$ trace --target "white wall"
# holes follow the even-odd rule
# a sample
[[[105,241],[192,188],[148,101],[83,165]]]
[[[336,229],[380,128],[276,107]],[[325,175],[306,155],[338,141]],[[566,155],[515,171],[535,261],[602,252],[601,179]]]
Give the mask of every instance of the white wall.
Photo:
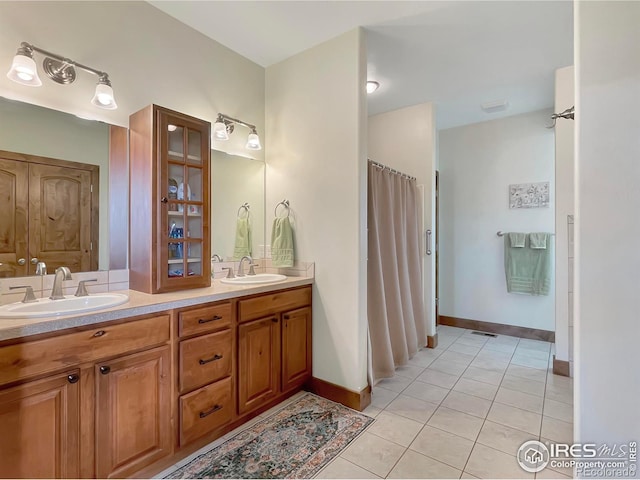
[[[507,293],[503,257],[503,239],[496,235],[497,231],[554,232],[554,132],[544,127],[549,124],[550,109],[439,131],[440,204],[440,304],[440,315],[553,331],[555,326],[554,313],[554,289],[553,280],[549,296],[531,296]],[[530,209],[509,209],[509,184],[541,182],[550,181],[550,207]]]
[[[555,134],[555,178],[556,184],[555,221],[556,243],[555,257],[556,281],[555,296],[556,300],[555,309],[555,353],[556,359],[564,361],[573,360],[570,350],[570,341],[573,331],[569,289],[573,284],[573,269],[569,269],[569,261],[574,262],[569,253],[569,229],[567,215],[574,215],[574,165],[575,161],[574,148],[574,138],[575,122],[567,119],[558,119],[554,130]],[[575,91],[574,67],[570,66],[556,70],[555,79],[555,104],[554,111],[559,113],[575,105]]]
[[[119,109],[110,111],[95,107],[90,103],[98,79],[93,75],[80,71],[75,82],[67,86],[61,86],[51,81],[41,69],[43,56],[36,53],[35,58],[43,85],[37,88],[23,86],[9,80],[4,74],[0,76],[0,95],[110,123],[127,127],[129,115],[152,103],[214,122],[219,111],[256,125],[260,134],[264,133],[264,69],[258,65],[174,19],[145,2],[18,2],[0,2],[0,64],[8,70],[20,42],[24,41],[109,73]],[[248,152],[244,148],[249,130],[238,126],[228,143],[216,142],[214,146],[229,153]],[[263,159],[263,151],[251,152],[256,158]]]
[[[435,335],[435,255],[427,256],[424,247],[426,239],[424,231],[432,229],[432,242],[435,242],[435,203],[433,199],[435,184],[435,106],[431,103],[425,103],[368,117],[368,158],[415,177],[418,185],[422,187],[424,193],[423,216],[423,237],[421,242],[423,257],[423,275],[425,302],[427,317],[427,335]]]
[[[354,30],[267,68],[266,73],[266,117],[267,199],[268,225],[273,218],[272,207],[285,197],[290,201],[294,219],[296,256],[299,261],[316,261],[313,306],[313,376],[356,391],[366,386],[366,208],[366,103],[364,87],[366,78],[364,37],[360,29]],[[270,239],[270,224],[266,232]]]
[[[639,286],[640,256],[638,248],[640,236],[640,216],[637,209],[640,204],[640,90],[640,2],[576,2],[576,127],[577,131],[576,212],[576,343],[575,348],[576,440],[617,443],[640,439],[640,421],[638,416],[640,348],[640,303]]]
[[[84,120],[68,114],[19,102],[10,101],[0,98],[0,149],[10,151],[100,166],[99,176],[99,270],[109,269],[109,219],[108,200],[109,172],[108,168],[109,156],[109,127],[103,123]]]

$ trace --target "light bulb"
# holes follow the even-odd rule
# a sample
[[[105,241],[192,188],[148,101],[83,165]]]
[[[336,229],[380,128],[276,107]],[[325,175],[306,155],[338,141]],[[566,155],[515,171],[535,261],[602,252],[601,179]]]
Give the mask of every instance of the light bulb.
[[[20,48],[14,58],[10,69],[7,75],[8,78],[17,83],[28,86],[41,86],[42,83],[38,76],[35,62],[30,51],[24,48]]]
[[[257,131],[253,130],[252,133],[249,134],[246,146],[247,149],[254,150],[261,150],[261,146],[259,137],[256,132]]]
[[[95,94],[91,102],[92,104],[101,108],[112,110],[117,109],[117,105],[115,101],[113,90],[108,79],[101,78],[96,86]]]
[[[371,93],[375,92],[379,87],[380,85],[378,82],[374,81],[367,81],[366,84],[366,90],[368,94]]]
[[[176,131],[177,127],[176,125],[170,124],[169,123],[168,128],[167,126],[169,132],[173,132]]]
[[[229,136],[227,130],[227,125],[221,121],[216,121],[213,126],[213,135],[216,140],[225,141],[229,139]]]

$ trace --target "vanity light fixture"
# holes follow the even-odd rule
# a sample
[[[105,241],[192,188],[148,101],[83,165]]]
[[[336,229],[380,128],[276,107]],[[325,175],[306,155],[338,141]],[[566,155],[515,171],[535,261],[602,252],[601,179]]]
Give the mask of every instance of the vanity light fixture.
[[[379,82],[373,81],[367,81],[366,84],[366,90],[368,94],[375,92],[379,87],[380,86]]]
[[[64,85],[73,83],[76,78],[76,68],[86,71],[97,76],[98,80],[94,96],[91,101],[92,104],[104,109],[113,110],[117,108],[112,87],[107,73],[97,70],[54,53],[49,52],[26,42],[22,42],[13,60],[11,68],[7,74],[8,78],[23,85],[32,86],[41,86],[42,82],[39,77],[33,55],[35,51],[46,56],[42,64],[44,72],[55,82]]]
[[[219,113],[216,121],[213,126],[213,136],[215,140],[224,141],[229,139],[229,135],[234,132],[234,124],[241,125],[250,129],[250,133],[247,140],[246,148],[250,150],[261,150],[261,145],[256,126],[228,116],[224,114]]]

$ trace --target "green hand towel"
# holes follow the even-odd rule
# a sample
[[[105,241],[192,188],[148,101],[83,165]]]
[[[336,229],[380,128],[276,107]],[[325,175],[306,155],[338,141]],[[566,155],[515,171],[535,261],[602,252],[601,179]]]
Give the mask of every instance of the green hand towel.
[[[528,240],[526,243],[525,248],[511,247],[509,238],[505,235],[504,246],[504,259],[507,290],[510,293],[515,293],[533,295],[548,295],[551,281],[550,277],[551,269],[551,248],[539,249],[532,249]]]
[[[546,249],[548,242],[550,234],[538,232],[539,233],[529,233],[529,239],[530,245],[532,249]]]
[[[234,254],[234,259],[238,260],[244,256],[249,256],[252,254],[251,239],[251,227],[249,218],[237,218]]]
[[[271,255],[273,267],[292,267],[294,263],[294,255],[293,232],[289,218],[288,216],[283,218],[275,218],[273,224],[271,242]]]
[[[525,246],[526,233],[510,232],[508,234],[510,241],[510,246],[514,248],[524,248]]]

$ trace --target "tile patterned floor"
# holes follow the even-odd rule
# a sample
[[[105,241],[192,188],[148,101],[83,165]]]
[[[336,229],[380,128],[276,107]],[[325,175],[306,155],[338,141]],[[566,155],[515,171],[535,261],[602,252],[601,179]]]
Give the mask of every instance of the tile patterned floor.
[[[516,465],[515,453],[522,443],[531,439],[571,441],[573,426],[573,384],[570,378],[553,375],[549,369],[552,359],[552,345],[545,342],[502,336],[494,338],[475,335],[468,330],[445,326],[438,326],[438,348],[420,350],[407,365],[397,369],[395,377],[381,381],[373,390],[372,403],[364,412],[377,420],[318,474],[315,478],[535,478]],[[269,416],[305,393],[301,392],[205,447],[155,476],[161,478],[258,421]],[[547,469],[535,475],[538,479],[569,478],[572,472]]]
[[[439,344],[437,349],[423,349],[405,366],[398,369],[395,377],[381,381],[373,390],[372,404],[363,412],[376,418],[375,422],[339,456],[317,474],[318,478],[570,478],[570,470],[555,471],[548,468],[536,475],[525,472],[518,466],[515,456],[520,445],[527,440],[571,441],[573,429],[573,384],[570,378],[554,375],[550,369],[553,351],[551,343],[505,336],[489,337],[475,335],[467,330],[442,325],[438,328]]]

